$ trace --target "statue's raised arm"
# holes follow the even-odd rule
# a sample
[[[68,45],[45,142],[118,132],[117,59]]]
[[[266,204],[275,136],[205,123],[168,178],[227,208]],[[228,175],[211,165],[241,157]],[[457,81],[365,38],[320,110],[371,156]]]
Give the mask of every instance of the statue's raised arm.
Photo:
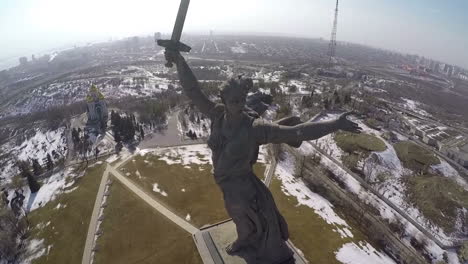
[[[171,62],[176,64],[177,69],[180,82],[186,96],[188,96],[190,99],[198,108],[205,116],[210,116],[215,104],[207,98],[207,96],[202,92],[198,81],[192,71],[183,57],[178,51],[166,50],[165,55],[168,62]]]
[[[359,133],[361,129],[357,124],[347,119],[351,112],[349,112],[341,115],[338,119],[327,121],[317,122],[313,122],[297,124],[298,122],[293,121],[293,124],[283,125],[281,121],[274,123],[259,119],[254,122],[253,126],[255,138],[258,144],[277,143],[287,143],[298,146],[302,141],[315,140],[334,132],[341,130],[350,132]]]

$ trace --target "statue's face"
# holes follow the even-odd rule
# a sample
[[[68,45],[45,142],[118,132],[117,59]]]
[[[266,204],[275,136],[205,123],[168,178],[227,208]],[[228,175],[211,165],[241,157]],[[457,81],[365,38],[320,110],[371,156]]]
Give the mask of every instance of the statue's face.
[[[226,97],[224,98],[224,102],[226,106],[228,112],[232,114],[240,114],[244,108],[246,100],[246,99],[245,95],[239,92],[230,92],[232,93],[228,93]]]

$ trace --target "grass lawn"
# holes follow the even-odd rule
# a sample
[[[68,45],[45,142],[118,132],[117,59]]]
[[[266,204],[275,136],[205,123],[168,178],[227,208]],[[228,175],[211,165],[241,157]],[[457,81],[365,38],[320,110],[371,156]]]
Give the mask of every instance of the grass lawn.
[[[394,147],[397,153],[398,157],[402,162],[404,166],[416,172],[427,169],[429,166],[439,164],[440,160],[435,156],[435,154],[416,144],[412,142],[408,141],[403,141],[395,144]]]
[[[445,232],[450,233],[454,231],[458,217],[458,212],[464,208],[468,208],[468,192],[451,179],[434,175],[423,175],[421,176],[416,176],[408,177],[407,184],[408,192],[410,200],[420,209],[424,216],[431,220],[435,224],[443,228]]]
[[[342,156],[342,161],[344,165],[351,169],[355,169],[359,161],[367,158],[372,151],[385,151],[387,147],[383,141],[375,136],[367,134],[361,133],[359,134],[347,132],[337,132],[334,137],[336,144],[348,155]]]
[[[89,224],[96,196],[102,175],[105,169],[105,164],[101,164],[87,169],[84,176],[75,180],[76,181],[72,188],[77,187],[77,189],[63,194],[55,200],[48,203],[43,207],[37,209],[30,213],[30,221],[33,228],[31,232],[31,238],[38,239],[44,239],[45,246],[51,246],[48,255],[41,257],[31,262],[35,264],[48,263],[65,263],[70,264],[77,263],[81,263],[83,252]],[[61,203],[60,209],[55,208]]]
[[[304,254],[306,259],[311,263],[316,263],[337,264],[342,263],[336,260],[335,252],[339,250],[343,245],[349,242],[365,241],[365,236],[356,228],[352,228],[353,238],[342,238],[340,234],[335,231],[336,227],[329,224],[309,207],[304,205],[298,205],[297,197],[285,195],[281,189],[282,182],[278,179],[273,177],[270,187],[279,210],[286,220],[288,224],[290,235],[290,239],[296,247],[300,249]],[[347,222],[352,227],[350,221]]]
[[[202,262],[196,247],[190,234],[180,228],[148,205],[138,197],[127,189],[119,182],[115,180],[110,189],[110,193],[104,213],[105,218],[101,227],[103,234],[98,240],[98,250],[95,255],[95,263],[100,264],[111,263],[115,264],[120,263],[124,264],[135,263],[157,263],[166,264],[178,263],[197,264]]]
[[[160,160],[160,156],[149,153],[144,156],[137,155],[123,166],[121,172],[140,186],[149,194],[156,198],[181,217],[187,219],[197,227],[216,223],[230,218],[224,208],[224,203],[222,194],[215,182],[211,172],[212,166],[209,164],[189,164],[191,165],[173,164],[169,165],[166,161]],[[265,164],[256,164],[254,168],[257,175],[264,175],[265,169]],[[154,191],[156,183],[158,192]],[[175,162],[178,158],[172,158]],[[198,157],[201,159],[207,158],[205,157]]]

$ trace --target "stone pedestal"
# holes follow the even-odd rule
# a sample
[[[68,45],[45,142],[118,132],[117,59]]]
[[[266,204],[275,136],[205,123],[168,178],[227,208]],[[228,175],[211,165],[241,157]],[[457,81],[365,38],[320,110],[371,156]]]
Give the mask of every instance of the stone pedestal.
[[[200,232],[196,233],[193,237],[204,264],[246,264],[246,261],[242,258],[238,256],[232,256],[228,255],[225,249],[227,245],[234,241],[237,237],[235,226],[231,219],[214,225],[205,227],[200,230]],[[298,253],[292,243],[289,240],[287,243],[294,253],[295,264],[305,264],[306,262]]]

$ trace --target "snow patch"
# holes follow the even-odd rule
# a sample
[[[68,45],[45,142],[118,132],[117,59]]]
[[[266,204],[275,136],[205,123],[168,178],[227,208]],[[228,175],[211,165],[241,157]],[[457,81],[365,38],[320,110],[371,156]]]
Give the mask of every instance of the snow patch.
[[[153,191],[157,193],[159,193],[164,196],[167,197],[168,195],[165,191],[161,190],[158,184],[156,183],[154,183],[153,186]]]
[[[20,263],[24,264],[28,264],[32,263],[32,261],[46,254],[46,249],[44,243],[44,239],[39,240],[37,239],[31,239],[28,244],[26,251],[27,251],[26,255],[27,257]]]
[[[358,246],[354,243],[348,243],[343,245],[336,253],[336,259],[342,263],[347,264],[362,264],[366,263],[371,264],[397,264],[393,260],[384,253],[378,251],[371,245],[366,242],[360,242]]]
[[[298,201],[299,205],[304,205],[314,210],[314,212],[324,219],[328,224],[335,225],[342,238],[349,237],[353,237],[348,224],[333,211],[333,205],[326,199],[310,190],[301,179],[297,179],[291,174],[294,170],[294,158],[287,152],[285,152],[285,158],[278,163],[275,173],[277,177],[281,180],[282,184],[281,188],[284,193],[289,196],[294,196]]]
[[[468,191],[468,184],[466,180],[460,176],[460,175],[457,170],[452,167],[449,163],[444,160],[439,158],[440,162],[440,164],[434,165],[431,166],[431,169],[438,173],[440,175],[444,176],[448,178],[452,178],[454,180],[466,190]]]

